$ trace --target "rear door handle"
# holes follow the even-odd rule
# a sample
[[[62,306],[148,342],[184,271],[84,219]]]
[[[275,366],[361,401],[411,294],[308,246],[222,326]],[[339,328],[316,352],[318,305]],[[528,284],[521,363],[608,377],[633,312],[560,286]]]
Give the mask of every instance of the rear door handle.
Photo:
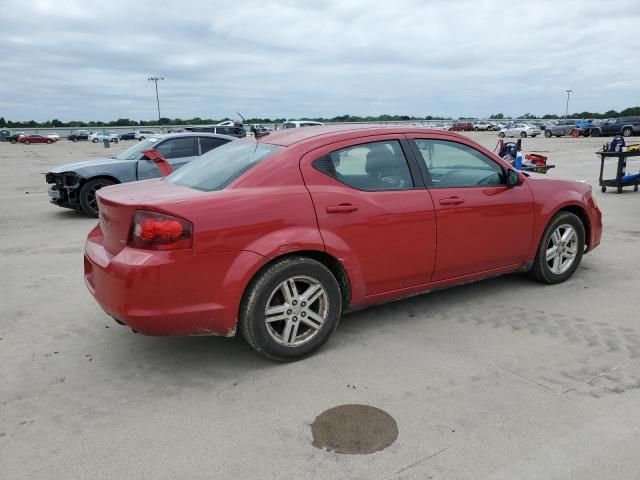
[[[448,198],[444,198],[439,200],[440,205],[456,205],[464,203],[465,201],[463,198],[459,197],[450,197]]]
[[[349,204],[342,204],[338,205],[326,206],[326,212],[329,213],[350,213],[358,210],[359,207],[355,205]]]

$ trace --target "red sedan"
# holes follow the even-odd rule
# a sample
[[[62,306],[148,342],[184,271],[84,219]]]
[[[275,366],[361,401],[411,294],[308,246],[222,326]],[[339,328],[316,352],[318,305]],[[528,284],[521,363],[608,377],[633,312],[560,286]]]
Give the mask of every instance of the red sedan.
[[[53,143],[58,140],[55,138],[34,134],[27,135],[21,136],[18,140],[19,143],[29,144],[34,143],[45,143],[49,144]]]
[[[229,143],[189,163],[165,178],[106,187],[98,191],[99,223],[89,234],[85,252],[85,283],[107,314],[137,332],[153,335],[235,335],[237,328],[255,350],[275,360],[295,360],[313,352],[330,337],[344,311],[501,274],[526,271],[537,280],[551,284],[567,280],[576,270],[583,254],[600,244],[602,218],[589,185],[519,172],[472,140],[454,133],[407,127],[324,126],[304,129],[291,129]]]

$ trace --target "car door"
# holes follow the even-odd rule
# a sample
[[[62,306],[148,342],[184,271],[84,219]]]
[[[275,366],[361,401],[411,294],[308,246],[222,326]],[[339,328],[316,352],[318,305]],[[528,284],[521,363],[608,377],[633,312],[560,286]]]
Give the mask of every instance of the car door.
[[[419,171],[414,162],[412,171],[407,159],[412,154],[403,136],[383,135],[349,140],[321,147],[304,155],[300,164],[305,183],[312,197],[322,238],[329,253],[340,259],[352,275],[352,282],[360,282],[364,297],[429,283],[432,274],[435,256],[435,212],[430,196],[424,188]]]
[[[410,136],[435,207],[437,228],[437,249],[433,280],[436,281],[477,274],[526,262],[532,240],[534,217],[533,197],[527,183],[513,187],[506,187],[506,167],[486,151],[481,151],[467,140],[434,135],[430,136],[416,134]]]

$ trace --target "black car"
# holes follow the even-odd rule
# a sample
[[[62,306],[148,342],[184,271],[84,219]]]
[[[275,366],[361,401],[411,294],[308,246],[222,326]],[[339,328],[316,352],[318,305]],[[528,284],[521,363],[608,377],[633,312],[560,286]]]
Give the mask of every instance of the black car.
[[[133,132],[127,132],[119,135],[119,140],[131,140],[135,139],[135,131],[131,131]]]
[[[203,132],[233,136],[238,138],[242,138],[246,136],[246,132],[244,128],[240,125],[230,126],[223,126],[215,125],[213,126],[191,127],[185,127],[185,131],[198,132]]]
[[[90,134],[88,131],[84,130],[77,130],[67,137],[67,139],[76,142],[80,140],[88,140],[88,138]]]
[[[620,135],[627,137],[636,134],[640,134],[640,117],[619,117],[621,118],[611,119],[604,123],[598,125],[594,125],[589,128],[587,136],[592,136],[596,137],[601,136],[611,136]]]
[[[25,132],[13,132],[7,139],[10,143],[15,144],[17,143],[20,137],[25,135]]]

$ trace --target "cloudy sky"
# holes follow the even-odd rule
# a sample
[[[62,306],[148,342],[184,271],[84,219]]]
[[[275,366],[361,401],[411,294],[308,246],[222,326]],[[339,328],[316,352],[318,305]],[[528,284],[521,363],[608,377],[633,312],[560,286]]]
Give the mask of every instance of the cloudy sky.
[[[166,78],[159,85],[162,116],[185,118],[220,118],[240,112],[249,117],[283,117],[390,114],[464,116],[486,116],[492,113],[523,114],[564,113],[567,87],[573,89],[570,111],[603,111],[640,105],[640,2],[636,0],[523,0],[432,0],[238,1],[95,1],[0,0],[0,43],[3,53],[0,69],[0,116],[14,120],[109,120],[119,118],[152,119],[157,116],[153,84],[146,79],[153,74]]]

